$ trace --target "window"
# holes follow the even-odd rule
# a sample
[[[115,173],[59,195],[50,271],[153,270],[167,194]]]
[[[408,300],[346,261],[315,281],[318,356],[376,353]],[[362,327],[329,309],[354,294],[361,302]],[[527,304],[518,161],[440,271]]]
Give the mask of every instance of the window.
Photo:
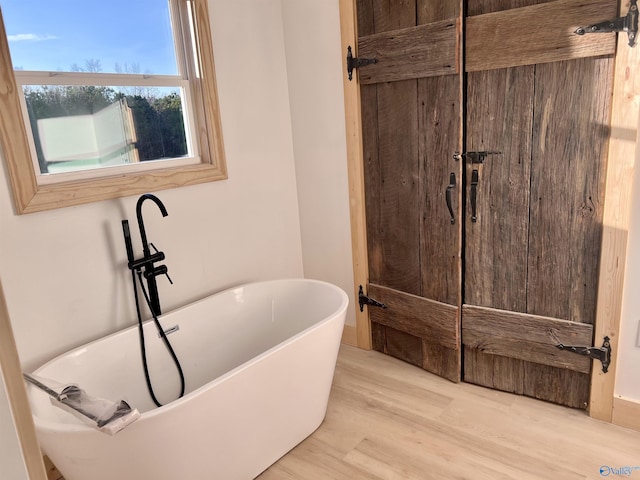
[[[17,212],[25,213],[227,178],[217,99],[207,0],[113,0],[109,3],[74,0],[59,2],[44,0],[7,0],[2,3],[4,20],[0,25],[0,139],[8,168]]]

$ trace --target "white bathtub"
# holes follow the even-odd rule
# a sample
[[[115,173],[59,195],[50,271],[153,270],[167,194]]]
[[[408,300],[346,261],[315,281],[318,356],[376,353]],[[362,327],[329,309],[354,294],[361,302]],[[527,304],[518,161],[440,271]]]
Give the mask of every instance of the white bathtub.
[[[28,389],[37,433],[43,452],[48,455],[67,480],[229,480],[254,478],[314,431],[324,419],[348,302],[346,294],[337,287],[320,281],[296,279],[254,283],[225,291],[159,317],[165,330],[177,325],[179,329],[168,336],[182,365],[186,381],[186,395],[178,401],[179,376],[151,321],[145,324],[150,374],[157,397],[165,406],[156,409],[148,394],[141,364],[137,327],[129,328],[59,356],[34,372],[38,376],[66,383],[76,383],[92,395],[114,400],[124,398],[143,415],[138,420],[113,436],[94,430],[67,412],[51,405],[47,395],[29,384]]]

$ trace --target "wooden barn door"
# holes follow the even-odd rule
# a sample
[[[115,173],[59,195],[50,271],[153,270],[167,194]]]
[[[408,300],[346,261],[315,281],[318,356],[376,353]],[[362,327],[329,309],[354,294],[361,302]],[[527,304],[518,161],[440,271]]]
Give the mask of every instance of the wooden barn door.
[[[369,308],[372,325],[373,347],[455,381],[460,380],[460,339],[459,332],[461,264],[461,164],[453,160],[452,153],[461,148],[461,79],[460,56],[461,9],[459,2],[450,0],[371,1],[361,0],[358,4],[358,56],[377,58],[377,63],[360,70],[365,180],[366,212],[370,284],[366,286],[368,295],[386,304],[387,310]]]
[[[617,17],[616,0],[565,0],[542,3],[536,0],[469,1],[466,50],[467,92],[466,143],[467,151],[493,151],[482,164],[465,158],[470,193],[467,207],[465,235],[464,302],[462,318],[465,381],[581,408],[588,406],[591,359],[557,349],[556,344],[592,346],[595,316],[613,71],[614,36],[587,38],[581,53],[565,46],[574,28]],[[487,34],[499,30],[501,37]]]
[[[615,36],[584,36],[576,43],[575,28],[616,17],[616,0],[477,0],[466,5],[464,43],[462,32],[462,4],[449,0],[357,0],[359,58],[376,58],[377,62],[360,70],[369,278],[366,294],[386,304],[388,309],[369,308],[374,348],[456,381],[463,380],[584,409],[588,400],[591,359],[558,349],[555,345],[592,345],[596,298]]]

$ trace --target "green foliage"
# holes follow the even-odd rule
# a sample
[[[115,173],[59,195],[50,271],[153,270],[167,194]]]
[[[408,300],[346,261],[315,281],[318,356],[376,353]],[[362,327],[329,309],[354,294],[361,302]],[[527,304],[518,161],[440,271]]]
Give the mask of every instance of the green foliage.
[[[132,110],[136,134],[138,138],[137,146],[140,160],[149,160],[165,158],[176,158],[187,154],[186,142],[180,97],[176,94],[171,94],[157,99],[151,99],[136,95],[126,97],[127,103]]]
[[[164,141],[166,157],[173,158],[187,155],[187,146],[181,100],[180,96],[175,93],[153,100],[153,107],[158,113],[158,117]]]
[[[91,86],[56,86],[45,85],[41,86],[26,86],[24,92],[30,114],[32,114],[38,119],[78,115],[92,114],[97,112],[116,101],[116,92],[109,87]]]

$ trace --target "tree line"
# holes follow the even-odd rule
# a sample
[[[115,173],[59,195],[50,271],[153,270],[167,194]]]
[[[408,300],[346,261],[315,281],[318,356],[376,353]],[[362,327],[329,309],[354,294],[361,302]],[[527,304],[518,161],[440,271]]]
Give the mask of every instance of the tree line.
[[[124,99],[132,112],[137,139],[136,146],[140,161],[180,157],[187,154],[187,148],[181,98],[176,92],[158,96],[159,89],[142,87],[122,87],[117,90],[111,87],[95,86],[41,85],[43,86],[24,86],[24,92],[36,148],[42,173],[47,171],[40,144],[36,120],[41,119],[69,116],[93,114],[114,103]],[[84,69],[73,64],[72,71],[101,71],[100,61],[88,60]]]

